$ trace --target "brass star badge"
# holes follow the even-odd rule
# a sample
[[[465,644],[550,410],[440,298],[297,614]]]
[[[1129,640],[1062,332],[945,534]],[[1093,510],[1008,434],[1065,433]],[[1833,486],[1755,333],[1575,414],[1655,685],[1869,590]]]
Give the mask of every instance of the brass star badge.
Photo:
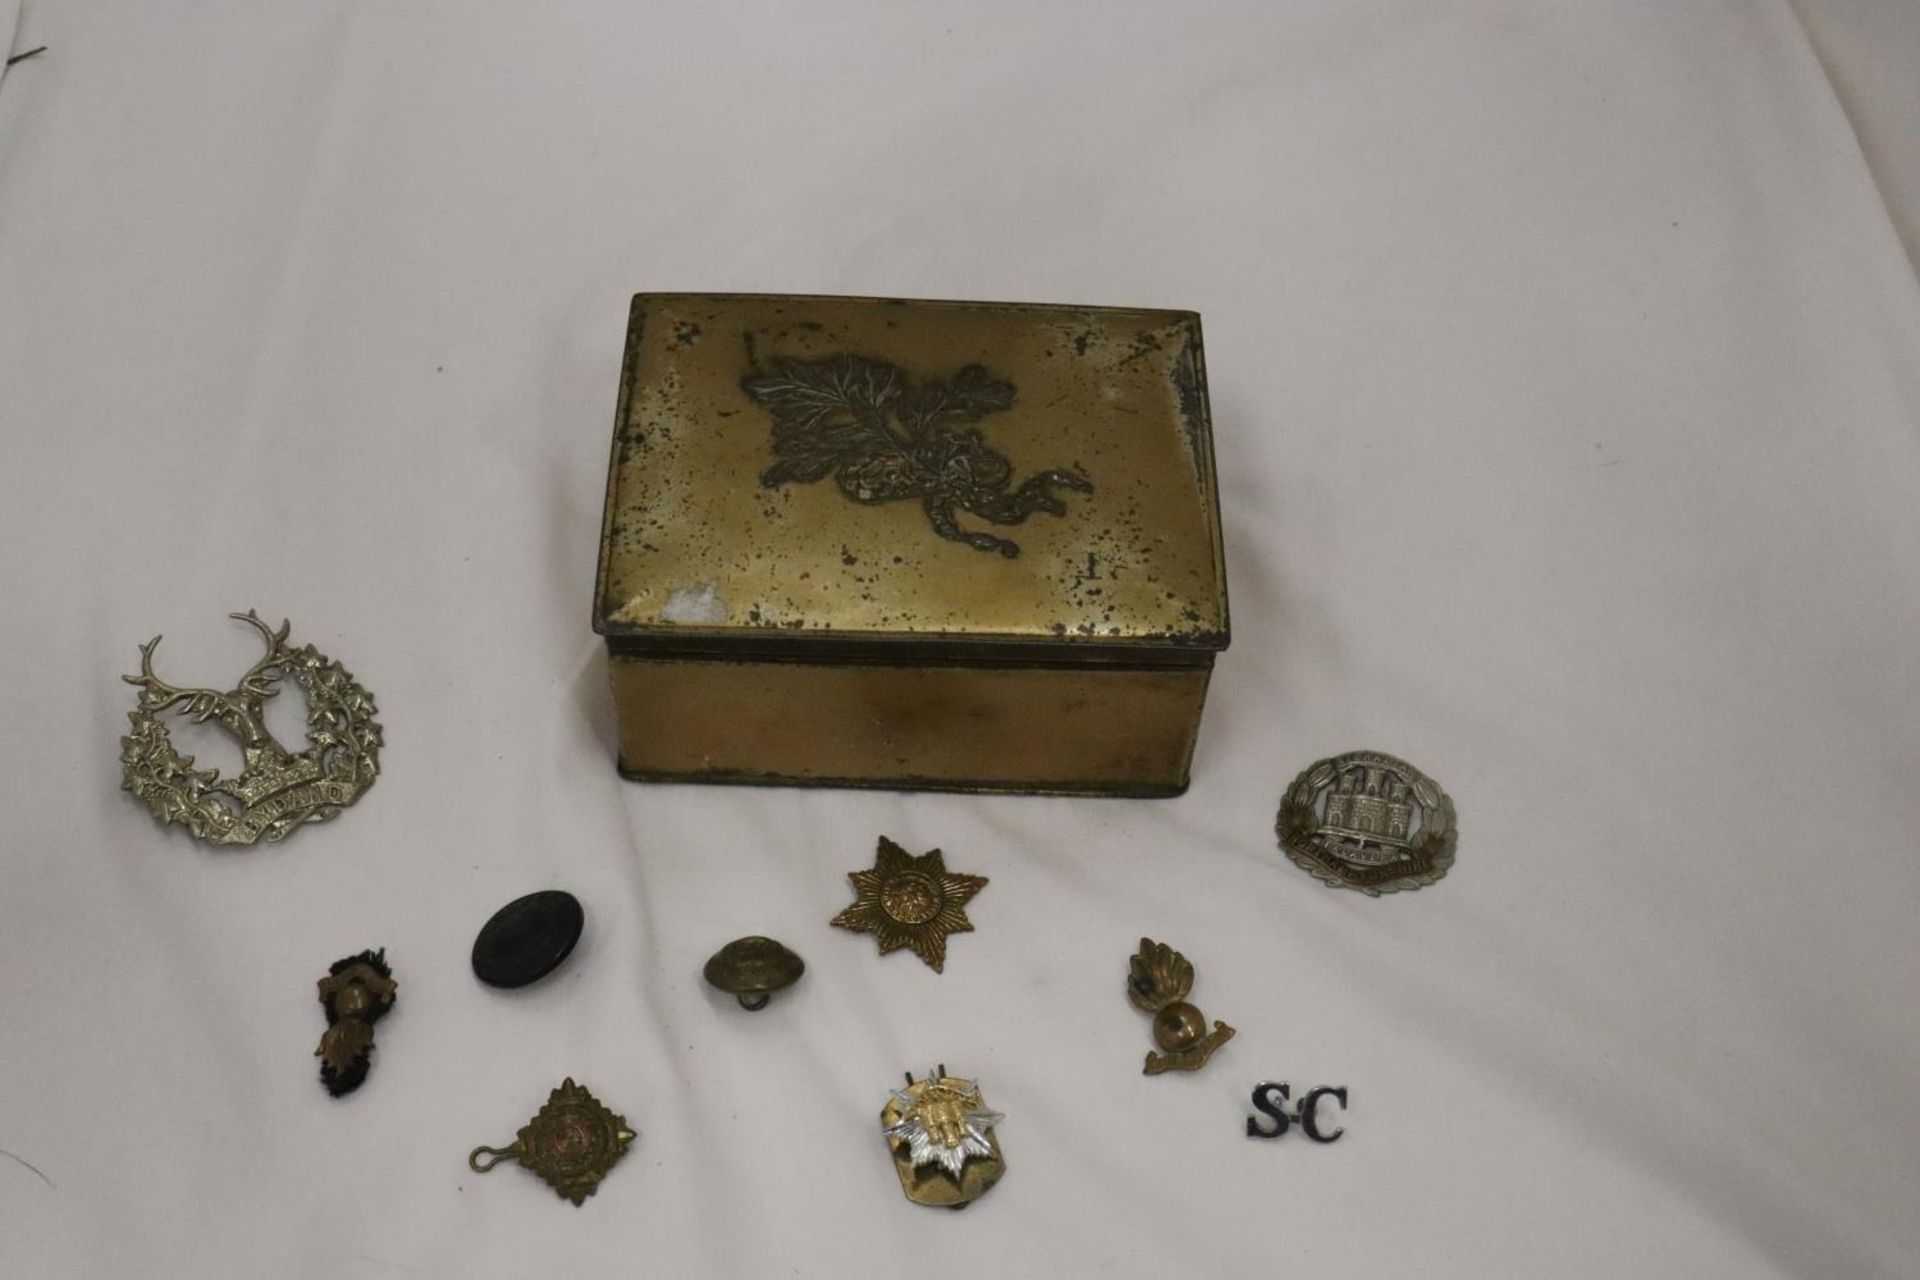
[[[974,931],[963,907],[988,881],[986,877],[948,873],[940,848],[915,857],[891,840],[881,836],[873,869],[848,873],[858,900],[833,918],[832,925],[874,935],[883,954],[905,947],[910,949],[937,972],[943,971],[948,934]]]

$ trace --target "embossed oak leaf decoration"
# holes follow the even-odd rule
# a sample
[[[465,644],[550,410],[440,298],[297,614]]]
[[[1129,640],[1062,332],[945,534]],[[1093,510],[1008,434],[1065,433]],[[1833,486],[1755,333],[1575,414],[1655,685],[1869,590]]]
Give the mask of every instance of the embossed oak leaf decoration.
[[[935,532],[941,537],[1012,558],[1020,554],[1017,542],[985,532],[963,529],[955,518],[960,510],[997,525],[1018,525],[1035,513],[1066,514],[1055,487],[1092,493],[1092,483],[1073,470],[1045,470],[1010,488],[1013,467],[1007,457],[987,445],[972,424],[1012,406],[1017,391],[1011,382],[994,378],[982,365],[966,365],[948,381],[929,380],[913,387],[899,368],[883,361],[845,354],[819,360],[772,360],[769,372],[744,377],[741,389],[772,414],[775,463],[759,477],[764,487],[816,482],[832,474],[844,494],[858,503],[877,504],[918,497]]]

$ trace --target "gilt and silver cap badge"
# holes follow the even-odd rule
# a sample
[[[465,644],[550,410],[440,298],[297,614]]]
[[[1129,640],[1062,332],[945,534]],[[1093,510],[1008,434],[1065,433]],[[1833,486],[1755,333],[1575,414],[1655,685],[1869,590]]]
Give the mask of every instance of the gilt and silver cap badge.
[[[981,1196],[1005,1174],[1005,1165],[994,1128],[1005,1116],[986,1107],[977,1082],[949,1075],[944,1064],[917,1082],[909,1071],[904,1089],[895,1090],[879,1117],[905,1196],[916,1204],[959,1209]]]
[[[1320,761],[1296,778],[1283,799],[1276,824],[1280,845],[1294,862],[1330,885],[1357,889],[1371,896],[1429,885],[1444,876],[1455,860],[1456,828],[1453,802],[1432,780],[1403,761],[1381,753],[1360,750]]]
[[[267,650],[231,691],[169,685],[154,674],[152,661],[160,636],[141,646],[141,673],[122,678],[140,689],[129,732],[122,740],[123,788],[141,800],[163,824],[182,824],[197,838],[225,846],[280,840],[302,825],[333,818],[371,786],[377,774],[381,736],[372,696],[339,664],[310,646],[288,648],[289,623],[275,631],[251,611],[230,616],[257,629]],[[240,743],[244,767],[237,778],[223,778],[217,769],[195,769],[193,758],[176,751],[161,715],[171,709],[197,723],[215,723]],[[291,753],[271,735],[264,722],[264,705],[285,677],[302,687],[308,700],[307,749]]]

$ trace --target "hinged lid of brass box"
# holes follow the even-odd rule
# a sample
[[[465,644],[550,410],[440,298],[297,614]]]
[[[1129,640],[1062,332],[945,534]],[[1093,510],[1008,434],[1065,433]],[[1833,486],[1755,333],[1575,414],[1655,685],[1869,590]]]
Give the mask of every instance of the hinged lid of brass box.
[[[619,660],[1014,667],[1207,668],[1228,639],[1228,616],[1199,319],[1193,312],[818,297],[644,294],[633,300],[600,552],[594,627],[608,638],[623,717],[622,765],[634,774],[916,785],[999,785],[986,777],[942,778],[916,755],[913,726],[888,725],[897,775],[795,777],[788,761],[765,767],[705,746],[678,766],[638,759],[628,732],[628,695],[657,699],[702,678],[686,669],[625,674],[646,688],[623,687]],[[1081,789],[1065,775],[1031,780],[1051,789]],[[881,697],[841,682],[834,697]]]

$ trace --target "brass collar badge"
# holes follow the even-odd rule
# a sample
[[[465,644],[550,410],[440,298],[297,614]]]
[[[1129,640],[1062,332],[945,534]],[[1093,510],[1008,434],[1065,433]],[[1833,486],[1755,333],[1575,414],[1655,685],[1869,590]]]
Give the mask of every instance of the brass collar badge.
[[[1138,952],[1131,958],[1127,988],[1130,1001],[1141,1010],[1155,1015],[1152,1025],[1153,1039],[1163,1053],[1147,1053],[1143,1072],[1149,1076],[1172,1070],[1196,1071],[1205,1065],[1213,1053],[1235,1035],[1235,1029],[1216,1019],[1212,1033],[1207,1031],[1205,1015],[1187,1000],[1194,980],[1193,966],[1182,954],[1165,944],[1142,937]]]
[[[357,1089],[367,1076],[374,1044],[374,1024],[394,1006],[398,987],[381,950],[369,950],[334,962],[327,977],[318,980],[319,997],[329,1024],[314,1055],[321,1058],[320,1079],[333,1097],[341,1097]]]
[[[518,1133],[515,1143],[505,1149],[479,1146],[468,1156],[471,1169],[484,1174],[503,1161],[517,1160],[547,1182],[558,1195],[578,1206],[593,1192],[637,1135],[622,1117],[606,1108],[586,1089],[568,1078],[549,1095],[549,1100]]]
[[[1294,780],[1283,800],[1276,823],[1280,845],[1294,862],[1331,886],[1355,888],[1371,896],[1429,885],[1443,877],[1454,862],[1457,833],[1453,802],[1432,780],[1402,760],[1377,752],[1357,751],[1319,761]]]
[[[987,877],[948,873],[941,850],[936,848],[917,858],[883,835],[880,839],[873,869],[848,873],[858,900],[834,917],[830,924],[875,936],[882,954],[906,947],[937,972],[943,972],[948,934],[973,931],[963,906],[988,882]]]
[[[918,1082],[907,1072],[905,1089],[895,1090],[879,1117],[905,1196],[916,1204],[959,1209],[981,1196],[1005,1174],[1005,1165],[994,1129],[1005,1115],[987,1108],[976,1082],[948,1075],[944,1064]]]
[[[259,630],[267,651],[231,691],[171,686],[154,675],[151,661],[159,636],[141,647],[141,674],[122,678],[140,689],[129,732],[122,740],[123,788],[141,800],[163,824],[182,823],[195,837],[220,845],[279,840],[303,824],[331,819],[370,787],[377,773],[381,733],[372,696],[341,666],[310,646],[288,649],[289,623],[274,631],[251,611],[230,616]],[[176,752],[160,713],[177,707],[195,723],[213,722],[240,742],[245,767],[236,779],[222,779],[217,769],[195,769],[193,758]],[[276,741],[264,725],[263,706],[285,676],[305,690],[309,706],[306,750],[292,754]]]

